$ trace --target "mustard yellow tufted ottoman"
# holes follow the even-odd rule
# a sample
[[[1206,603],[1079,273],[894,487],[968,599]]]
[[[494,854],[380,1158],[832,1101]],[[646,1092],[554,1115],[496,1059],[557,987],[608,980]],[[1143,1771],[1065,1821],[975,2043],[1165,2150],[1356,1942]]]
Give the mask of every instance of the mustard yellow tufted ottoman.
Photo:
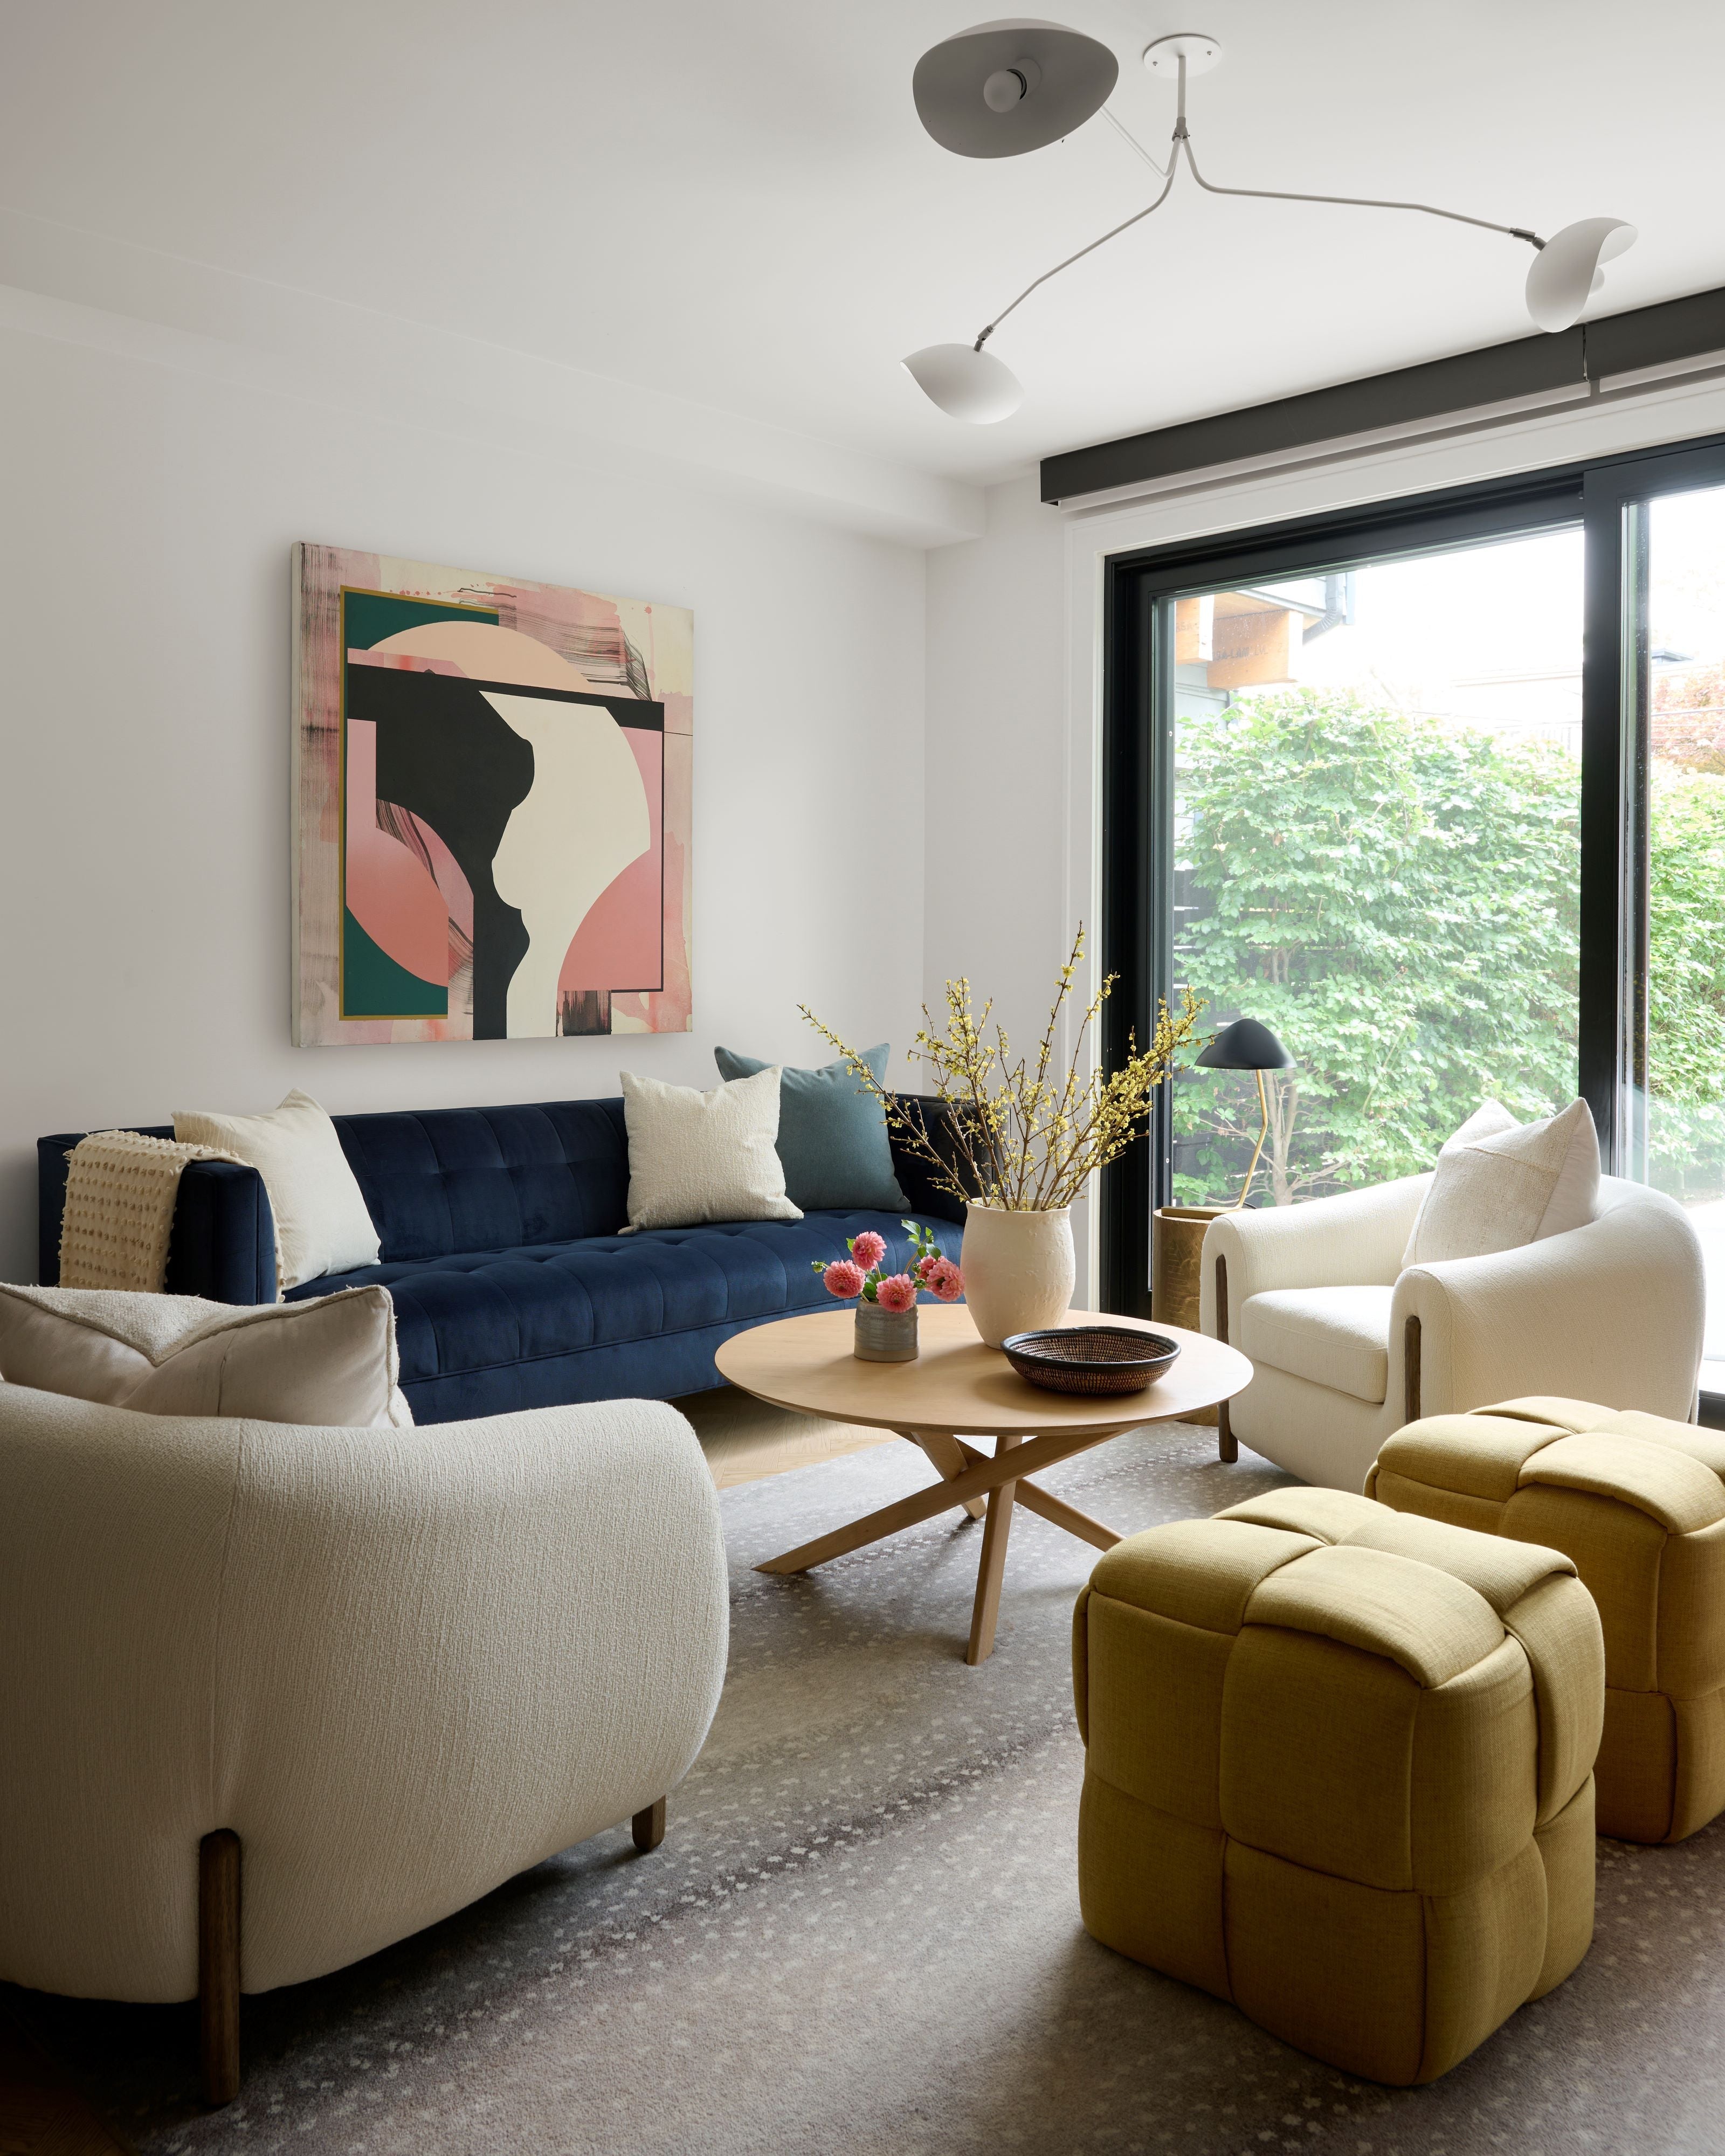
[[[1522,2005],[1563,1981],[1592,1938],[1594,1867],[1592,1766],[1602,1716],[1603,1654],[1597,1612],[1568,1560],[1554,1553],[1400,1515],[1345,1491],[1292,1490],[1123,1539],[1098,1564],[1075,1613],[1075,1686],[1086,1758],[1079,1835],[1081,1906],[1086,1928],[1106,1946],[1227,1999],[1273,2034],[1348,2072],[1397,2086],[1431,2081],[1464,2058]]]
[[[1725,1809],[1725,1436],[1686,1424],[1563,1399],[1532,1398],[1411,1424],[1387,1440],[1368,1477],[1367,1492],[1394,1508],[1553,1548],[1570,1557],[1599,1609],[1605,1645],[1606,1694],[1604,1734],[1596,1768],[1599,1831],[1640,1843],[1678,1841]]]

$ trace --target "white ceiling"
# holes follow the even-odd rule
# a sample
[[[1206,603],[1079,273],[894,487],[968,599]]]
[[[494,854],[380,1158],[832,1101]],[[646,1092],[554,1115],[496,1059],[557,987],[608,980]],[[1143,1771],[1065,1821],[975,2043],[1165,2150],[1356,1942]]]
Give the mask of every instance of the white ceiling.
[[[1430,218],[1203,198],[1185,177],[1162,212],[1027,302],[993,345],[1027,386],[1022,411],[998,428],[968,429],[929,408],[896,362],[920,344],[970,336],[1034,274],[1149,199],[1156,180],[1102,120],[1034,156],[987,163],[949,156],[922,133],[909,97],[910,70],[925,46],[983,15],[984,0],[0,0],[0,208],[473,337],[932,475],[989,481],[1059,449],[1526,333],[1522,246]],[[1640,244],[1611,270],[1598,312],[1725,283],[1717,169],[1725,10],[1713,0],[1458,0],[1417,8],[1403,0],[1195,0],[1189,17],[1147,0],[1060,0],[1059,18],[1109,41],[1122,61],[1112,109],[1163,157],[1173,99],[1137,58],[1151,36],[1186,27],[1220,35],[1227,58],[1191,90],[1191,126],[1208,177],[1237,184],[1410,195],[1547,231],[1583,215],[1617,214],[1641,226]]]

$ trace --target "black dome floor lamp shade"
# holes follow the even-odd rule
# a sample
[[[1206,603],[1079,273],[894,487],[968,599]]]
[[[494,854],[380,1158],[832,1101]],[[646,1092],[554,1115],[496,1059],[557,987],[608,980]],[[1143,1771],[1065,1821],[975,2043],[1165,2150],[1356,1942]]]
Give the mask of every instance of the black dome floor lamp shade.
[[[1205,179],[1196,165],[1186,114],[1188,79],[1219,64],[1220,41],[1198,33],[1179,33],[1154,39],[1142,56],[1149,71],[1176,80],[1178,105],[1168,164],[1163,167],[1133,141],[1164,182],[1153,201],[1036,277],[981,329],[973,342],[929,345],[902,362],[930,400],[950,415],[977,424],[999,422],[1019,408],[1024,388],[1004,362],[983,348],[1004,321],[1039,288],[1158,210],[1173,189],[1182,157],[1199,188],[1218,196],[1386,209],[1440,218],[1512,238],[1536,250],[1523,291],[1527,311],[1538,329],[1554,334],[1573,326],[1604,280],[1603,264],[1624,253],[1637,238],[1635,226],[1613,218],[1581,218],[1544,239],[1527,227],[1508,227],[1466,213],[1419,202],[1225,186]],[[982,24],[950,37],[925,53],[913,73],[913,97],[924,128],[942,147],[970,157],[1020,155],[1055,143],[1104,108],[1117,78],[1117,64],[1109,49],[1077,32],[1047,22],[1014,19]],[[1111,110],[1107,116],[1120,132],[1134,140]]]
[[[1267,1027],[1249,1017],[1241,1017],[1219,1032],[1195,1060],[1199,1066],[1211,1069],[1253,1071],[1256,1077],[1261,1119],[1260,1132],[1243,1186],[1234,1210],[1245,1206],[1268,1134],[1269,1113],[1264,1071],[1289,1068],[1294,1060],[1284,1045]]]

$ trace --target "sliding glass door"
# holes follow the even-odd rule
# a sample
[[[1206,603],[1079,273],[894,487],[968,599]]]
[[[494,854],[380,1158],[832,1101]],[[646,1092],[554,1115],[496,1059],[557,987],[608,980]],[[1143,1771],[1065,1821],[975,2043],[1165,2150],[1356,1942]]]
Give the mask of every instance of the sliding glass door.
[[[1104,766],[1104,958],[1122,981],[1110,1014],[1115,1050],[1185,986],[1204,999],[1206,1026],[1249,1015],[1278,1034],[1295,1060],[1265,1082],[1270,1132],[1248,1202],[1289,1204],[1420,1169],[1485,1094],[1532,1118],[1582,1092],[1592,1106],[1609,1170],[1651,1182],[1686,1206],[1708,1255],[1712,1303],[1703,1392],[1725,1394],[1725,445],[1708,444],[1116,560],[1108,568]],[[1150,1214],[1157,1204],[1229,1204],[1240,1199],[1262,1123],[1255,1073],[1190,1070],[1158,1099],[1152,1142],[1108,1173],[1101,1205],[1104,1306],[1147,1312]]]
[[[1685,1205],[1702,1243],[1709,1282],[1702,1392],[1725,1396],[1725,459],[1715,452],[1634,460],[1589,476],[1588,542],[1596,585],[1589,647],[1599,646],[1599,668],[1590,689],[1601,714],[1614,702],[1618,717],[1618,844],[1621,870],[1616,910],[1616,1024],[1611,1069],[1595,1071],[1594,1091],[1614,1084],[1617,1173],[1652,1183]]]
[[[1527,1119],[1549,1113],[1575,1096],[1577,1076],[1583,553],[1579,526],[1409,557],[1370,559],[1322,576],[1228,587],[1174,599],[1173,985],[1203,999],[1207,1028],[1247,1015],[1271,1027],[1293,1056],[1291,1070],[1267,1074],[1268,1137],[1251,1195],[1281,1205],[1420,1171],[1486,1094]],[[1264,1122],[1255,1074],[1189,1069],[1177,1081],[1172,1101],[1171,1194],[1179,1205],[1229,1204],[1239,1199]]]

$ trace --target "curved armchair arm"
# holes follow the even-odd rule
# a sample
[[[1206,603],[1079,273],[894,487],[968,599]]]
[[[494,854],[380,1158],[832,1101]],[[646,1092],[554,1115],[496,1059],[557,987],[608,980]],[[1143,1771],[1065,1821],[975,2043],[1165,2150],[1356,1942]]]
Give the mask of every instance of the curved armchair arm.
[[[1638,1192],[1633,1202],[1615,1203],[1582,1228],[1508,1251],[1412,1267],[1399,1277],[1392,1306],[1390,1342],[1393,1372],[1403,1353],[1409,1317],[1419,1319],[1420,1414],[1458,1412],[1512,1398],[1550,1394],[1645,1411],[1685,1422],[1692,1412],[1706,1318],[1703,1261],[1695,1232],[1679,1207],[1654,1192]]]
[[[0,1781],[0,1976],[57,1992],[141,1999],[183,1999],[196,1991],[198,1843],[218,1827],[234,1830],[244,1848],[242,1984],[252,1991],[300,1980],[357,1960],[454,1911],[543,1858],[655,1803],[686,1773],[706,1735],[723,1676],[728,1614],[716,1494],[693,1432],[668,1406],[637,1401],[550,1409],[414,1430],[341,1430],[152,1416],[0,1386],[0,1707],[9,1756]]]
[[[1312,1286],[1390,1285],[1396,1280],[1413,1224],[1432,1178],[1427,1173],[1296,1205],[1227,1213],[1211,1223],[1204,1236],[1200,1287],[1201,1330],[1217,1335],[1216,1259],[1225,1260],[1230,1334],[1237,1337],[1239,1312],[1247,1297],[1269,1290]]]

